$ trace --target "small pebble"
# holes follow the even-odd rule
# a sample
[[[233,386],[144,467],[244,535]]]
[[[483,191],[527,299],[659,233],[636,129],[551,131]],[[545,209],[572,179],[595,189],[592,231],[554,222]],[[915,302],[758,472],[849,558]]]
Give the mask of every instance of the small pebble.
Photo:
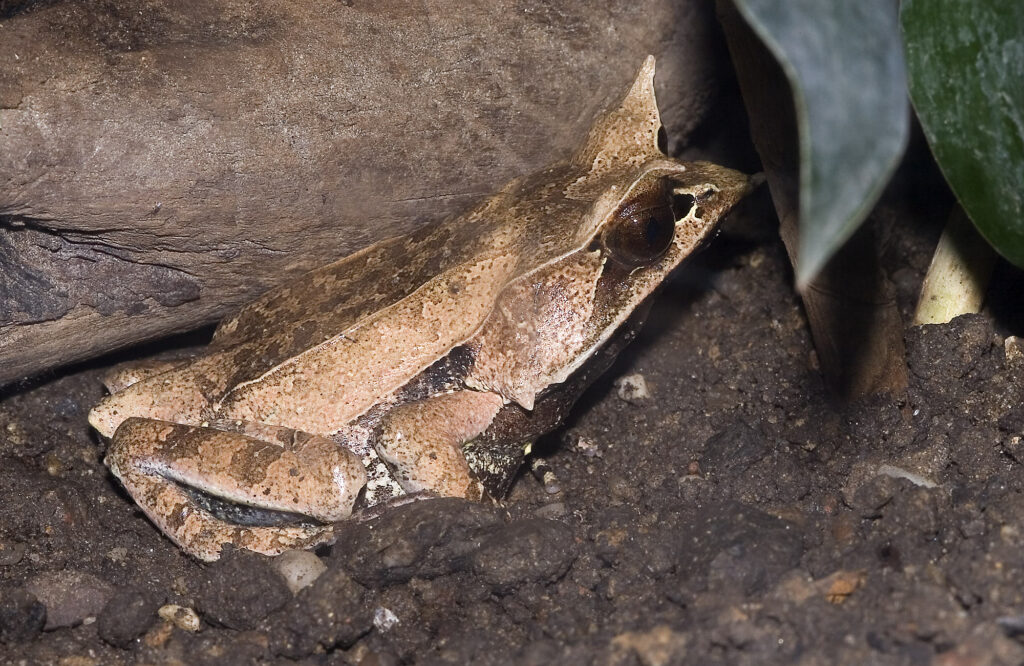
[[[399,660],[394,654],[387,652],[381,652],[366,650],[357,662],[359,666],[398,666]]]
[[[617,394],[620,399],[631,404],[635,404],[651,397],[646,381],[643,375],[639,373],[636,373],[617,378],[614,383],[617,390]]]
[[[65,467],[61,460],[54,454],[51,453],[46,455],[44,460],[47,473],[51,476],[59,477],[65,472]]]
[[[313,583],[326,569],[326,565],[312,552],[301,550],[290,550],[283,553],[274,560],[274,566],[284,579],[287,586],[293,594]]]
[[[116,563],[121,563],[127,558],[128,552],[127,548],[119,546],[111,549],[107,554],[107,558]]]
[[[378,631],[385,632],[396,626],[400,622],[398,617],[389,609],[385,607],[378,607],[374,613],[373,623]]]
[[[933,488],[938,487],[936,483],[930,479],[921,475],[902,468],[887,464],[879,465],[878,473],[895,478],[901,478],[906,479],[918,486],[929,488]]]
[[[173,604],[168,604],[163,606],[158,610],[158,614],[161,618],[170,622],[181,629],[190,632],[197,632],[200,627],[200,620],[197,614],[193,609]]]
[[[601,455],[598,444],[594,441],[583,436],[578,436],[575,442],[576,448],[585,456],[589,458],[600,457]]]
[[[1009,336],[1004,341],[1004,351],[1007,362],[1015,364],[1020,363],[1024,356],[1024,340],[1016,336]]]

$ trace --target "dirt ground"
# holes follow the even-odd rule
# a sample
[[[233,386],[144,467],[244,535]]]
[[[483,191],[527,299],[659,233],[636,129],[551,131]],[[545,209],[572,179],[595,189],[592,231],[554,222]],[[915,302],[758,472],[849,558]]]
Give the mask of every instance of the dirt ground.
[[[1024,358],[1003,349],[1015,307],[1005,293],[988,314],[906,331],[910,386],[904,397],[878,397],[845,407],[832,402],[821,382],[805,321],[761,192],[732,217],[715,243],[674,278],[661,295],[643,335],[576,407],[571,422],[536,447],[558,478],[546,484],[526,470],[500,507],[444,499],[414,503],[367,522],[338,525],[336,544],[316,552],[326,569],[312,585],[293,595],[270,559],[233,552],[211,566],[182,555],[135,507],[102,464],[104,445],[86,425],[87,410],[102,396],[98,365],[5,393],[0,415],[0,664],[440,664],[1001,664],[1024,663],[1024,409],[1020,400]],[[936,232],[893,233],[886,252],[904,312],[910,309]]]

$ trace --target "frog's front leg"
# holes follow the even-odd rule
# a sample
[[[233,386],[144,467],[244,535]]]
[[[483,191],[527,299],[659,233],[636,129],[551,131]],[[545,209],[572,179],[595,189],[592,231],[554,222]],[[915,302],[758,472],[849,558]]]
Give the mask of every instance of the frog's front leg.
[[[150,519],[183,549],[202,560],[217,560],[223,543],[273,556],[291,548],[308,548],[330,540],[333,530],[329,523],[347,518],[367,476],[360,458],[326,438],[279,427],[236,422],[212,424],[234,430],[184,425],[150,419],[130,418],[122,423],[112,437],[105,462]],[[235,508],[230,516],[213,508],[211,503]],[[291,524],[272,524],[277,518]]]
[[[503,405],[503,399],[495,393],[469,390],[462,390],[434,396],[402,405],[391,410],[383,419],[374,441],[378,453],[391,467],[403,489],[410,493],[429,491],[445,496],[479,499],[483,496],[482,484],[473,476],[461,446],[485,431]]]

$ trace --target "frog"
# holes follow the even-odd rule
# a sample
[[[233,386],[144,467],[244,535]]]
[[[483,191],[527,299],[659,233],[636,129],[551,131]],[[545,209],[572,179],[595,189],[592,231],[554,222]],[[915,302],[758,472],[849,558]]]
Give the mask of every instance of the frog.
[[[467,211],[404,235],[385,239],[273,289],[219,323],[206,349],[192,358],[131,364],[114,369],[105,380],[109,393],[90,411],[89,422],[108,443],[104,463],[148,518],[182,550],[203,561],[217,561],[226,545],[270,556],[331,543],[337,523],[417,497],[447,497],[499,502],[520,468],[533,440],[561,424],[573,402],[635,335],[655,292],[669,274],[704,242],[724,216],[752,187],[748,175],[706,161],[685,162],[667,156],[658,145],[662,126],[654,90],[655,60],[648,56],[623,98],[596,118],[581,144],[569,157],[514,180]]]

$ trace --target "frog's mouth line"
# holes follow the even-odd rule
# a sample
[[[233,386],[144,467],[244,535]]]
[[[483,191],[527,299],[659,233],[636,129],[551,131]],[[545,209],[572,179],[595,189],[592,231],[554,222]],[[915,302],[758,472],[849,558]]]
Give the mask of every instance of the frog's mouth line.
[[[307,515],[240,504],[208,493],[195,487],[177,483],[178,487],[190,497],[199,507],[219,520],[240,527],[278,527],[282,526],[315,527],[324,525]]]

